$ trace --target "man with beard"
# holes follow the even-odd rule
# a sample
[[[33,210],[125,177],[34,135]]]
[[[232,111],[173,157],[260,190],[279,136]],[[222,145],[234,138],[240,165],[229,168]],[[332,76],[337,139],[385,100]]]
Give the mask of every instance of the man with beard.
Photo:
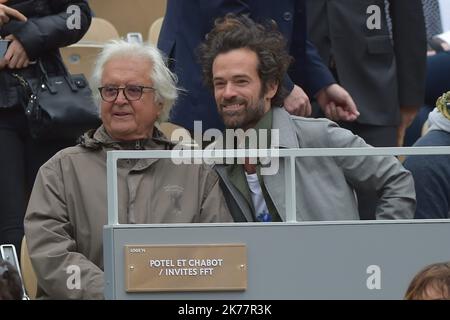
[[[259,138],[261,130],[276,131],[277,135],[267,134],[268,145],[274,148],[325,148],[368,147],[364,140],[326,119],[311,119],[290,115],[281,107],[285,94],[280,85],[291,60],[287,52],[284,39],[273,23],[263,27],[244,15],[239,17],[230,14],[216,21],[215,26],[207,36],[199,51],[205,83],[213,90],[218,110],[227,128],[245,130],[246,134],[254,130]],[[410,172],[404,169],[398,160],[391,156],[368,156],[348,157],[337,156],[333,157],[312,157],[296,158],[295,165],[296,178],[297,220],[345,220],[360,219],[355,191],[361,189],[372,191],[376,190],[380,197],[376,212],[377,219],[413,218],[415,206],[415,194],[413,181]],[[286,221],[284,167],[281,161],[278,172],[272,175],[263,175],[261,163],[253,164],[246,160],[245,164],[217,165],[215,167],[221,179],[221,186],[235,221]]]
[[[169,121],[188,130],[192,133],[196,130],[194,122],[201,121],[203,132],[212,128],[223,130],[224,126],[221,118],[213,106],[215,101],[210,93],[202,84],[201,70],[196,58],[196,50],[212,27],[215,19],[229,13],[233,13],[237,15],[247,15],[256,21],[274,20],[277,24],[280,31],[287,40],[286,46],[295,60],[290,69],[283,79],[283,86],[290,93],[286,96],[283,106],[289,113],[301,116],[309,116],[311,112],[310,98],[316,98],[323,111],[328,118],[335,120],[355,121],[359,114],[353,100],[346,90],[337,84],[331,73],[322,61],[313,45],[307,40],[306,9],[304,0],[283,0],[279,1],[267,0],[168,0],[163,23],[158,40],[158,48],[164,52],[168,58],[170,68],[178,76],[178,85],[185,90],[180,95],[170,113]]]

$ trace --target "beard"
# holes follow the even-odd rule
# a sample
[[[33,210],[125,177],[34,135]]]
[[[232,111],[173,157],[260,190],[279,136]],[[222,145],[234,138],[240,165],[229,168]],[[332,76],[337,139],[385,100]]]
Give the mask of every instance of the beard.
[[[265,113],[264,97],[263,99],[262,95],[254,104],[250,103],[246,100],[242,98],[237,97],[229,100],[224,100],[219,106],[218,111],[223,120],[226,128],[232,129],[236,129],[241,128],[246,130],[255,126]],[[234,106],[240,106],[238,107],[232,107]]]

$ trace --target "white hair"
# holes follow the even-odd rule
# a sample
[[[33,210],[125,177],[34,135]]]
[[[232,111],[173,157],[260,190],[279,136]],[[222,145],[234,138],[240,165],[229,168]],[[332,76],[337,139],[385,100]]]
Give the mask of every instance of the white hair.
[[[136,57],[148,60],[153,65],[148,78],[152,80],[155,91],[155,103],[161,103],[163,108],[159,120],[165,120],[178,95],[176,84],[177,79],[176,75],[171,72],[166,65],[162,53],[152,44],[131,43],[121,40],[111,40],[105,44],[104,48],[97,58],[92,76],[91,84],[94,89],[94,98],[98,104],[101,98],[97,88],[101,86],[101,79],[104,71],[104,67],[107,62],[115,58],[122,57]]]

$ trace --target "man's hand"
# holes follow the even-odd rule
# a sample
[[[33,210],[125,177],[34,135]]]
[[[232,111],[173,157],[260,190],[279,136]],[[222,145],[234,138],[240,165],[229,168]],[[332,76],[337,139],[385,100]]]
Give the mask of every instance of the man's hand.
[[[10,18],[14,18],[20,21],[26,21],[27,19],[22,13],[1,3],[5,3],[7,1],[0,1],[0,27],[9,22]]]
[[[301,116],[306,117],[310,115],[312,111],[311,105],[309,99],[307,95],[299,86],[295,85],[293,89],[289,95],[285,98],[284,102],[284,106],[287,112],[293,115]]]
[[[28,66],[30,61],[26,52],[24,48],[20,42],[12,34],[4,38],[11,41],[11,42],[5,55],[4,60],[6,61],[7,65],[10,69],[19,69],[24,68]],[[0,70],[1,68],[1,61],[0,63]]]
[[[399,147],[403,146],[406,129],[411,125],[414,120],[414,119],[417,114],[419,108],[418,107],[410,106],[402,106],[404,107],[400,107],[401,119],[400,125],[398,126],[397,133],[397,146]]]
[[[326,117],[334,121],[355,121],[360,114],[354,102],[349,93],[343,88],[337,84],[334,84],[322,89],[317,93],[316,98]]]

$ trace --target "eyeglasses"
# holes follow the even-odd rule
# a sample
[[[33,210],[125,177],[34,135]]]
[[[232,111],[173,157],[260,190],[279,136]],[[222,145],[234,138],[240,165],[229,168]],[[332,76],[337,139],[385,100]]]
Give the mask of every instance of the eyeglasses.
[[[120,90],[122,90],[125,97],[128,101],[135,101],[140,99],[145,89],[151,90],[155,90],[155,88],[148,86],[128,85],[124,87],[105,86],[98,89],[102,98],[105,102],[114,102],[117,98]]]

